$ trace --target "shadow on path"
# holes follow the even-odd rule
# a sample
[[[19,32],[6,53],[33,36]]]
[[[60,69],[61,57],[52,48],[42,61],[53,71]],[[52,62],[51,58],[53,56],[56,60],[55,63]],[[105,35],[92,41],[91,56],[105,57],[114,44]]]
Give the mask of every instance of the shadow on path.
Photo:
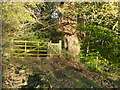
[[[76,70],[78,69],[76,69],[72,66],[67,65],[65,62],[60,60],[61,59],[55,58],[51,58],[50,60],[48,59],[34,60],[36,61],[32,60],[29,60],[29,62],[27,62],[27,65],[32,64],[30,68],[32,68],[34,75],[33,73],[33,75],[29,75],[27,83],[28,84],[21,87],[22,89],[27,88],[100,88],[100,86],[92,80],[91,80],[87,78],[82,75],[81,76],[81,72],[85,69]]]

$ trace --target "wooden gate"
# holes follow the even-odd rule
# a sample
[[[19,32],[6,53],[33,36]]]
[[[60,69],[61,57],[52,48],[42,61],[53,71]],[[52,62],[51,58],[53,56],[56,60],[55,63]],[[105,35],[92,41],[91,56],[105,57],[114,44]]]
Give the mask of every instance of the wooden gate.
[[[11,56],[14,57],[43,57],[55,55],[61,55],[61,41],[59,41],[59,43],[44,42],[36,41],[27,41],[17,40],[13,40],[12,47]]]
[[[59,43],[53,43],[49,42],[48,45],[48,53],[50,56],[57,55],[61,55],[61,44],[62,44],[60,40]]]

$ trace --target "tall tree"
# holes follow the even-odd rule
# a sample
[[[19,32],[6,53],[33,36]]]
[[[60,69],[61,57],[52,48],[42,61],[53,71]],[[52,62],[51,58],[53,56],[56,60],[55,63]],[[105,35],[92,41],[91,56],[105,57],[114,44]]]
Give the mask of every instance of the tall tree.
[[[62,14],[62,19],[61,17],[60,22],[61,32],[64,33],[64,46],[70,53],[73,57],[74,57],[79,54],[80,50],[80,47],[78,38],[77,33],[78,35],[78,31],[76,31],[77,20],[76,9],[76,3],[72,2],[73,3],[69,2],[61,2],[60,7],[58,9]]]

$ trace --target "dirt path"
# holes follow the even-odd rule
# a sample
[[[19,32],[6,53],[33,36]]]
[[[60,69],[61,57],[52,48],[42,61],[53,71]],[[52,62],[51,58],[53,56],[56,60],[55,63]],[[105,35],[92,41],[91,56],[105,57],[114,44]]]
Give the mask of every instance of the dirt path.
[[[11,87],[16,88],[14,87],[19,88],[17,87],[22,88],[100,88],[102,84],[99,84],[94,81],[92,77],[92,75],[88,75],[90,74],[86,73],[87,69],[81,64],[79,64],[75,62],[70,62],[63,59],[57,58],[59,57],[54,57],[50,59],[43,58],[39,59],[15,59],[10,61],[11,65],[9,68],[11,67],[13,70],[8,74],[12,73],[11,75],[5,74],[9,76],[7,76],[3,77],[5,78],[4,85],[8,85],[11,89]],[[6,82],[11,82],[11,84],[6,84]],[[13,73],[13,77],[12,75]],[[13,64],[15,65],[12,65]],[[18,81],[20,82],[17,82]]]

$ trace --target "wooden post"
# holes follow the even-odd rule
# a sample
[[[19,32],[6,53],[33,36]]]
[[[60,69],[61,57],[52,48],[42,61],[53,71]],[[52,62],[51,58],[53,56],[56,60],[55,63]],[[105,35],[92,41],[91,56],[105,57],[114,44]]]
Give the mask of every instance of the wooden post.
[[[98,61],[99,57],[98,59],[99,52],[95,52],[97,53],[96,60],[96,69],[98,66]]]
[[[49,55],[49,43],[48,41],[47,51],[48,57]]]
[[[11,49],[10,54],[11,59],[13,56],[13,50],[14,40],[12,39]]]
[[[27,42],[25,42],[25,54],[27,53],[27,47],[26,49]],[[27,55],[25,55],[25,56],[26,56]]]
[[[87,51],[86,56],[88,56],[89,50],[89,44],[88,42]]]
[[[51,40],[49,43],[48,50],[50,56],[51,58],[51,48],[50,50]]]
[[[39,41],[38,43],[38,51],[39,49]],[[39,54],[39,51],[36,53]],[[39,55],[36,56],[39,57]]]
[[[62,42],[63,41],[59,40],[59,54],[61,58],[61,54],[62,46]]]

